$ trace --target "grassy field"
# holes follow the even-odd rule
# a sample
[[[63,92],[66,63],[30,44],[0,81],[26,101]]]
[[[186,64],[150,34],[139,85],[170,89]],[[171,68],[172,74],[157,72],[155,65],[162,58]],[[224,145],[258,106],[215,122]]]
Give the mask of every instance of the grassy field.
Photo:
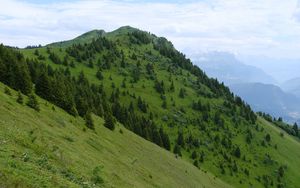
[[[93,116],[96,127],[96,131],[86,130],[84,122],[81,118],[75,118],[57,107],[39,98],[41,111],[37,112],[23,104],[16,103],[17,93],[11,89],[12,96],[8,95],[4,93],[4,85],[0,83],[0,187],[204,187],[208,188],[220,187],[225,188],[230,186],[216,178],[208,172],[206,173],[198,169],[191,164],[179,158],[175,158],[173,154],[137,136],[119,125],[115,131],[111,131],[103,127],[103,121],[100,117]],[[25,101],[28,99],[24,96]]]

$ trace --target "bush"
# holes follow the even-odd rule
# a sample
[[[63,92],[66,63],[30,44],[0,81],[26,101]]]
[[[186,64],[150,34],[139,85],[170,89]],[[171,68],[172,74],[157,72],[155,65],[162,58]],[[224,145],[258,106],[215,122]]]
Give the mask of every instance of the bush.
[[[101,167],[98,166],[94,168],[92,174],[91,181],[95,184],[103,184],[104,182],[103,178],[99,175],[101,172]]]
[[[267,134],[265,138],[266,141],[269,142],[271,141],[271,137],[270,134]]]
[[[21,104],[23,104],[23,97],[20,91],[19,90],[17,100],[16,101]]]
[[[11,92],[9,88],[7,86],[6,88],[5,86],[4,93],[11,96]]]
[[[94,129],[94,124],[93,120],[91,116],[91,113],[87,113],[85,116],[86,126],[91,129],[94,130],[95,128]]]

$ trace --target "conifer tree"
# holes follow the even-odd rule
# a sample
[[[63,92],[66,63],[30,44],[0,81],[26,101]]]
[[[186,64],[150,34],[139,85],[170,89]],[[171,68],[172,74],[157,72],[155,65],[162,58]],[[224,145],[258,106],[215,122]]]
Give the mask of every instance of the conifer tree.
[[[170,91],[172,92],[176,91],[175,90],[174,82],[173,81],[171,82]]]
[[[299,134],[298,126],[297,123],[294,123],[293,128],[294,132],[295,130],[295,135],[298,136]]]
[[[50,80],[47,74],[48,73],[42,73],[38,78],[36,82],[35,88],[36,92],[36,94],[43,98],[48,100],[51,99],[52,95],[51,88],[52,87],[51,84]]]
[[[181,88],[179,93],[179,97],[182,98],[186,97],[185,96],[185,90],[182,88]]]
[[[183,147],[184,147],[184,140],[183,133],[184,132],[180,131],[179,130],[177,140],[177,144]]]
[[[28,98],[28,102],[26,103],[27,105],[28,106],[36,110],[36,111],[40,111],[38,100],[36,98],[34,94],[30,94]]]
[[[163,143],[163,147],[167,150],[170,150],[171,148],[170,140],[168,134],[167,134],[163,131],[162,127],[160,127],[159,132],[161,138]]]
[[[84,118],[86,122],[86,126],[91,129],[94,130],[95,129],[93,120],[90,112],[86,113],[86,114]]]
[[[105,116],[105,121],[104,126],[109,129],[112,130],[116,129],[115,128],[115,126],[113,118],[111,114],[109,113],[108,112]]]
[[[176,143],[174,147],[174,151],[173,149],[174,154],[179,154],[177,155],[182,156],[181,151],[181,150],[180,146]]]
[[[237,146],[234,151],[234,155],[238,158],[240,158],[241,154],[240,148]]]

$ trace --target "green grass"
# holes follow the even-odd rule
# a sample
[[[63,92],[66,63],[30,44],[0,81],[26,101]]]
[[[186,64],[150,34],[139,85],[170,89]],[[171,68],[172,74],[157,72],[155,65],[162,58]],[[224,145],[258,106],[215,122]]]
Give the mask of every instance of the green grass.
[[[122,125],[118,125],[115,131],[111,131],[103,127],[103,119],[93,116],[95,123],[96,131],[86,130],[83,119],[72,117],[62,110],[39,98],[41,111],[37,112],[23,104],[16,103],[17,93],[12,90],[12,97],[4,93],[4,85],[0,83],[0,187],[92,187],[96,186],[111,187],[231,187],[208,172],[206,173],[198,169],[189,163],[179,158],[159,147],[126,130]],[[101,170],[97,175],[104,179],[104,183],[93,185],[93,171],[98,166]],[[123,133],[119,133],[121,129]]]

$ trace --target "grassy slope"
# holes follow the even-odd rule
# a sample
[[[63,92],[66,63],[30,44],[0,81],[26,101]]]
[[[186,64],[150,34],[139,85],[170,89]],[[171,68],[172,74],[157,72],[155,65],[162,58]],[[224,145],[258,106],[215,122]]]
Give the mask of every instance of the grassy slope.
[[[300,143],[298,139],[287,134],[285,134],[284,131],[265,120],[261,118],[259,118],[259,123],[265,126],[263,126],[268,133],[270,133],[272,140],[273,138],[273,143],[276,143],[278,148],[277,150],[271,150],[269,151],[271,155],[276,156],[276,161],[284,161],[284,164],[287,165],[288,169],[286,172],[286,174],[288,185],[300,185],[300,181],[299,177],[300,173],[299,171],[300,163]],[[280,134],[282,134],[284,133],[284,137],[280,136]]]
[[[238,162],[239,171],[231,177],[229,169],[226,168],[226,175],[222,174],[219,168],[219,164],[224,160],[215,149],[217,148],[222,150],[222,146],[212,143],[205,132],[201,131],[196,125],[191,125],[184,122],[188,119],[200,116],[200,114],[191,109],[191,101],[200,99],[205,103],[207,102],[211,104],[213,112],[222,107],[224,99],[209,99],[197,94],[193,87],[190,80],[196,80],[196,78],[183,70],[183,74],[173,74],[172,79],[174,82],[176,90],[174,93],[166,92],[167,101],[168,105],[167,109],[161,108],[162,101],[159,94],[153,88],[153,82],[146,79],[142,76],[140,81],[132,86],[129,82],[131,76],[127,76],[127,88],[124,89],[120,88],[120,91],[127,91],[143,98],[149,105],[149,110],[153,112],[159,125],[163,125],[171,137],[173,145],[177,135],[178,130],[182,129],[186,135],[190,133],[205,143],[201,146],[199,151],[205,151],[205,162],[199,166],[203,169],[208,170],[222,179],[235,186],[240,187],[263,187],[262,183],[256,180],[259,176],[261,179],[263,175],[272,175],[276,176],[276,171],[279,165],[285,164],[288,166],[285,177],[285,183],[286,187],[293,187],[300,184],[300,174],[297,170],[300,165],[300,147],[299,142],[290,141],[294,139],[287,135],[283,138],[267,123],[260,119],[258,122],[259,127],[263,127],[264,131],[255,131],[254,127],[248,127],[244,125],[240,125],[236,130],[231,123],[230,119],[224,116],[226,126],[228,126],[230,131],[234,134],[233,143],[239,145],[242,151],[242,155],[246,155],[247,161],[240,159],[232,158]],[[159,55],[157,51],[153,50],[152,44],[141,46],[134,46],[132,47],[137,55],[141,55],[146,51],[151,51],[153,55],[158,57],[154,64],[158,80],[164,80],[167,89],[170,85],[169,79],[170,75],[166,70],[166,66],[162,63],[165,59]],[[103,70],[104,79],[102,82],[107,93],[109,96],[112,90],[111,85],[113,82],[119,88],[124,77],[119,72],[127,71],[114,66],[109,70]],[[92,83],[100,84],[101,82],[95,76],[97,69],[92,69],[83,64],[76,63],[76,68],[70,68],[72,75],[78,75],[82,69]],[[121,31],[118,31],[106,36],[112,40],[119,40],[125,42],[120,44],[120,47],[128,57],[133,50],[126,48],[126,35],[124,36]],[[251,144],[245,144],[245,135],[248,128],[255,134]],[[267,133],[270,133],[272,139],[271,143],[266,146],[261,146],[261,142]],[[263,163],[265,154],[270,154],[274,163],[267,165]],[[175,122],[178,126],[172,127],[168,126],[175,114],[182,123]],[[185,88],[187,91],[187,96],[183,99],[178,97],[179,88]],[[121,101],[125,104],[136,100],[126,96],[121,96]],[[34,48],[30,50],[22,50],[26,57],[33,57]],[[52,48],[52,51],[58,54],[62,58],[66,55],[64,51],[60,52],[58,48]],[[182,157],[188,161],[193,162],[189,157],[191,154],[184,151]],[[60,65],[56,65],[47,59],[45,62],[56,68],[65,66]],[[47,57],[46,50],[47,49],[43,48],[38,51]],[[250,175],[249,177],[242,171],[246,168],[250,170]],[[203,85],[202,91],[210,93],[209,88]],[[185,108],[185,114],[180,113],[179,107]],[[212,130],[214,125],[207,124],[208,130]],[[145,64],[148,60],[142,62],[142,70],[145,70]],[[171,97],[175,102],[177,107],[172,107]],[[162,120],[163,115],[170,119],[166,122]],[[127,59],[130,66],[136,62]],[[213,136],[220,133],[211,131]],[[274,145],[278,145],[276,150]],[[108,79],[111,76],[113,80]],[[97,55],[96,59],[101,56]]]
[[[96,127],[96,132],[88,130],[84,131],[84,121],[80,118],[75,118],[69,115],[57,107],[53,110],[52,105],[39,98],[41,108],[41,112],[37,112],[26,106],[16,103],[16,92],[12,91],[12,97],[4,93],[4,85],[0,83],[0,187],[41,187],[42,184],[45,187],[77,187],[84,185],[91,187],[93,186],[91,181],[93,169],[98,166],[103,168],[99,174],[104,180],[104,187],[218,187],[231,187],[217,179],[213,178],[211,174],[202,172],[189,163],[183,160],[174,158],[174,155],[124,129],[120,124],[114,132],[103,127],[103,119],[94,116]],[[122,128],[123,134],[118,131]]]

